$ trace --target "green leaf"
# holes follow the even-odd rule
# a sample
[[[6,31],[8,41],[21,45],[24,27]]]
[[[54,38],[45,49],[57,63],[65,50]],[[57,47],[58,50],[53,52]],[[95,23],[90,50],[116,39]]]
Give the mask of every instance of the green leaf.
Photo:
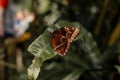
[[[64,76],[66,77],[61,80],[78,80],[79,76],[83,74],[84,70],[78,71],[80,70],[75,70],[69,74],[66,76]]]
[[[42,65],[42,60],[40,60],[41,58],[34,57],[36,58],[33,60],[33,64],[28,68],[28,72],[29,80],[36,80],[37,77],[40,71],[40,67],[42,66],[41,63]]]
[[[115,67],[118,71],[120,75],[120,66],[119,65],[115,65]]]
[[[62,20],[60,21],[54,25],[51,26],[47,28],[43,34],[41,35],[34,41],[33,42],[28,48],[28,51],[34,55],[35,57],[31,65],[28,69],[28,75],[30,80],[33,79],[31,80],[36,80],[40,71],[40,67],[41,67],[43,62],[46,60],[53,58],[56,54],[54,50],[52,48],[50,42],[50,32],[52,32],[56,30],[57,29],[67,26],[69,27],[72,26],[76,27],[80,29],[80,24],[79,26],[77,22],[76,24],[78,25],[74,25],[74,24],[64,20]],[[81,37],[80,33],[77,39],[79,39]]]
[[[34,55],[35,57],[31,65],[28,69],[28,75],[30,80],[36,80],[40,71],[40,69],[42,65],[43,62],[54,57],[55,57],[56,53],[55,52],[51,46],[50,39],[50,32],[54,32],[54,31],[63,27],[72,27],[70,26],[78,28],[80,31],[79,35],[78,35],[74,41],[80,39],[78,40],[83,42],[80,42],[80,47],[89,57],[88,56],[87,60],[90,61],[90,59],[93,64],[93,66],[98,67],[98,66],[100,63],[101,59],[101,55],[99,49],[98,49],[96,44],[92,36],[82,25],[77,22],[73,22],[73,23],[63,20],[58,21],[55,25],[53,25],[49,26],[42,35],[41,35],[34,41],[33,42],[28,48],[28,51]],[[88,69],[90,67],[88,67],[86,62],[82,62],[85,64],[81,65],[79,64],[80,66],[84,66],[84,69]],[[70,74],[71,76],[75,76],[73,75],[76,74],[76,71],[74,74],[74,72]],[[69,78],[70,77],[68,74],[68,78],[67,75],[65,79]],[[77,78],[77,77],[78,76],[74,77]]]
[[[102,57],[101,53],[98,47],[97,48],[97,44],[94,39],[91,33],[88,31],[83,27],[80,29],[81,31],[80,35],[81,33],[81,38],[79,40],[80,47],[84,52],[85,54],[83,55],[86,55],[86,59],[87,61],[91,61],[91,66],[92,64],[93,68],[97,68],[101,66],[100,65]]]

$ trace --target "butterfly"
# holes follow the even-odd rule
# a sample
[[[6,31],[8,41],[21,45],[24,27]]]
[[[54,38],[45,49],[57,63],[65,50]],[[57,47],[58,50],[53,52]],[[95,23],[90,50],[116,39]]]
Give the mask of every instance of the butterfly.
[[[79,33],[79,29],[75,27],[64,27],[56,30],[52,33],[50,33],[50,38],[51,44],[54,50],[58,55],[62,56],[66,55],[67,51],[68,53],[68,49],[69,49],[71,44],[75,38]]]

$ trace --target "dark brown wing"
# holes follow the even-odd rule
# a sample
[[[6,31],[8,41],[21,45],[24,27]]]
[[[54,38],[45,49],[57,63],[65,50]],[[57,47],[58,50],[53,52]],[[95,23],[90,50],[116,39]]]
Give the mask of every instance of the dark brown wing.
[[[56,33],[56,31],[52,33],[51,34],[51,42],[52,46],[56,53],[57,53],[62,56],[63,55],[66,53],[68,44],[68,40],[67,39],[64,35],[66,35],[64,31],[64,34],[62,34],[62,32],[58,30],[58,33]]]
[[[79,30],[77,28],[73,27],[65,27],[60,29],[59,29],[55,31],[52,33],[51,32],[51,36],[50,40],[51,38],[51,43],[53,48],[58,54],[62,56],[66,54],[69,48],[71,43],[75,37],[76,37],[79,32]]]
[[[67,42],[65,42],[61,44],[54,49],[58,54],[62,56],[66,54],[68,50],[68,46],[69,48],[68,44],[70,43]]]

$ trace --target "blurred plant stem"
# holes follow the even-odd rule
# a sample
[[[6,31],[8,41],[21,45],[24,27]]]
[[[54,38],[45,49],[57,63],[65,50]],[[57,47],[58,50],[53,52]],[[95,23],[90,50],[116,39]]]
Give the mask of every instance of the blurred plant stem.
[[[100,12],[98,20],[94,31],[95,35],[99,35],[100,33],[101,28],[102,30],[102,24],[105,16],[105,12],[106,13],[109,1],[110,0],[104,0],[101,12]]]
[[[120,18],[116,26],[111,34],[109,41],[108,46],[112,46],[119,38],[120,41]],[[118,46],[119,47],[120,47],[120,45]],[[120,49],[120,48],[119,48],[119,49]]]
[[[0,66],[6,66],[12,69],[16,69],[16,65],[11,63],[5,62],[2,60],[0,60]]]

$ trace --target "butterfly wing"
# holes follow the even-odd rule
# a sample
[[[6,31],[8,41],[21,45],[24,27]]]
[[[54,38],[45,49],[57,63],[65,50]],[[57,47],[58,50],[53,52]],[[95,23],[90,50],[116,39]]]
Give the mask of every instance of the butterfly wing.
[[[66,33],[64,29],[62,28],[63,29],[59,29],[55,31],[52,33],[51,34],[51,41],[53,49],[57,52],[55,53],[57,53],[62,56],[63,55],[65,54],[67,50],[68,42],[66,37]]]
[[[76,28],[72,27],[66,27],[59,29],[55,31],[52,33],[51,32],[51,36],[50,40],[51,38],[51,43],[53,48],[58,54],[62,56],[66,54],[71,44],[71,43],[76,36],[79,32],[80,31]]]

